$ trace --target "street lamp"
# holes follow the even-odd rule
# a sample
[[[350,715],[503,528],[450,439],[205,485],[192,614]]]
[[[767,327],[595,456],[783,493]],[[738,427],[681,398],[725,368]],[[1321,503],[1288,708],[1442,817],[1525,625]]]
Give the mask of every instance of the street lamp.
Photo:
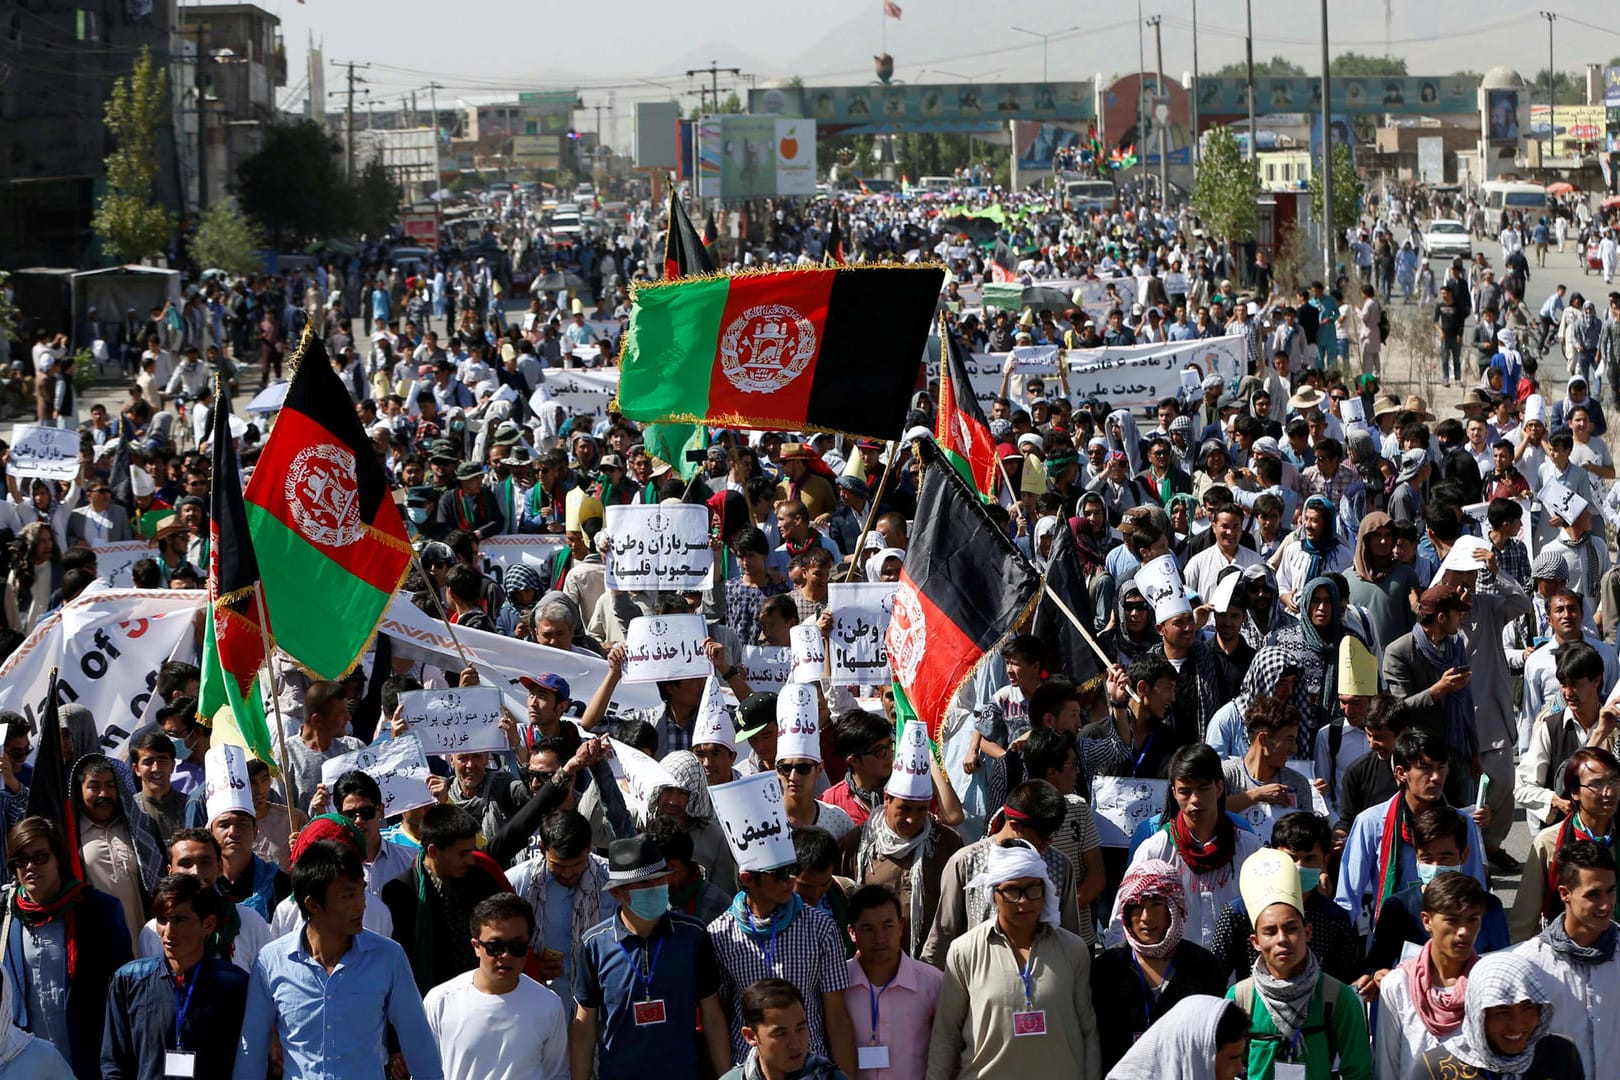
[[[1034,31],[1014,26],[1009,29],[1040,39],[1042,41],[1043,55],[1043,65],[1042,82],[1048,81],[1047,69],[1047,63],[1048,43],[1051,38],[1081,29],[1078,25],[1066,27],[1060,30],[1044,33]]]

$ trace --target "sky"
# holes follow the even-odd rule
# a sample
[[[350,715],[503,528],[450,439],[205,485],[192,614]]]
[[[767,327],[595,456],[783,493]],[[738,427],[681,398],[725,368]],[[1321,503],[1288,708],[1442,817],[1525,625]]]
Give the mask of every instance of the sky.
[[[685,72],[714,62],[753,77],[757,85],[798,75],[810,84],[860,84],[874,81],[872,57],[885,49],[895,58],[896,79],[908,82],[1025,81],[1041,79],[1044,43],[1012,26],[1048,35],[1045,60],[1051,81],[1114,77],[1137,69],[1137,4],[1075,4],[1070,0],[1023,0],[1015,5],[975,0],[900,0],[902,20],[883,20],[880,0],[708,0],[695,4],[624,0],[611,4],[541,4],[491,0],[257,0],[280,18],[290,66],[284,106],[304,101],[307,44],[312,33],[328,62],[326,85],[333,108],[341,78],[331,61],[372,63],[362,74],[380,107],[394,107],[415,88],[425,109],[429,82],[439,82],[438,100],[490,101],[514,97],[519,90],[577,88],[587,106],[603,105],[604,139],[627,148],[634,101],[676,99],[695,106],[699,81]],[[1510,64],[1527,76],[1546,67],[1547,22],[1524,0],[1385,0],[1391,7],[1387,51],[1406,58],[1411,74],[1438,75]],[[1320,66],[1320,4],[1253,0],[1257,61],[1278,54],[1313,71]],[[1620,33],[1604,10],[1613,0],[1584,0],[1555,11],[1554,64],[1562,72],[1620,56]],[[1198,70],[1209,71],[1243,57],[1244,8],[1235,0],[1207,0],[1198,7]],[[1330,9],[1330,52],[1386,53],[1385,3],[1334,3]],[[1193,70],[1192,0],[1140,0],[1142,17],[1162,16],[1165,74],[1175,79]],[[1152,31],[1143,34],[1147,68],[1154,67]],[[749,81],[721,75],[721,87],[747,88]],[[576,121],[585,130],[595,126],[594,109]]]

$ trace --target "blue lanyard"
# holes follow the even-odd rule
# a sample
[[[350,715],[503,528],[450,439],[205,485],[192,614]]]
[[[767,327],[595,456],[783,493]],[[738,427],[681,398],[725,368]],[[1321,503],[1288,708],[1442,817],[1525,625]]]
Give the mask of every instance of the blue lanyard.
[[[1033,966],[1034,962],[1033,949],[1032,943],[1028,963],[1019,968],[1019,975],[1022,982],[1027,1010],[1033,1010],[1033,999],[1032,995],[1033,987]]]
[[[881,994],[892,985],[895,979],[890,981],[874,991],[869,982],[868,986],[871,1015],[871,1045],[879,1045],[878,1027],[879,1029],[880,1003]]]
[[[621,948],[630,964],[635,977],[642,983],[644,990],[643,1001],[652,1000],[652,983],[664,939],[659,937],[653,943],[651,948],[647,953],[648,957],[647,972],[643,975],[633,953],[621,938],[619,943]]]
[[[1288,1063],[1297,1063],[1300,1059],[1300,1054],[1303,1038],[1303,1029],[1297,1031],[1288,1045],[1286,1053]]]
[[[1155,732],[1150,731],[1149,737],[1145,743],[1140,754],[1135,758],[1132,768],[1132,776],[1136,777],[1153,745],[1154,740],[1156,736]]]
[[[175,991],[177,1005],[176,1028],[176,1050],[183,1050],[183,1023],[198,982],[200,978],[202,965],[200,961],[193,969],[192,978],[186,987],[182,1001],[180,986],[176,984]]]
[[[1154,1006],[1156,1000],[1148,986],[1139,960],[1133,952],[1132,956],[1133,968],[1138,981],[1143,1001],[1144,1019],[1149,1026],[1154,1020]],[[1160,984],[1161,990],[1170,982],[1174,974],[1174,961],[1167,966]]]
[[[770,918],[770,931],[768,944],[761,949],[768,970],[774,970],[774,950],[779,923],[777,917],[777,912],[773,912]],[[758,932],[752,915],[749,911],[748,916],[750,928]]]

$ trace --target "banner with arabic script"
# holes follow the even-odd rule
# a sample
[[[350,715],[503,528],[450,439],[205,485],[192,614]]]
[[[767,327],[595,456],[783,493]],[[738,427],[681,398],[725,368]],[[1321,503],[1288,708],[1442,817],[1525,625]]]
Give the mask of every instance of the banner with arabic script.
[[[1117,406],[1149,405],[1164,397],[1181,395],[1181,370],[1193,367],[1200,379],[1217,373],[1230,388],[1246,373],[1247,349],[1244,335],[1238,334],[1200,340],[1069,351],[1066,355],[1069,370],[1068,387],[1071,401],[1093,397]]]

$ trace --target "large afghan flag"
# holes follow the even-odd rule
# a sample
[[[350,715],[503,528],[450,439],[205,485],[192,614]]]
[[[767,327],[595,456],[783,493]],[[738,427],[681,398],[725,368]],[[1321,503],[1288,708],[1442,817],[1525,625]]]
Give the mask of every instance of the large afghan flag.
[[[307,332],[294,359],[296,367],[277,421],[261,453],[245,494],[247,518],[261,573],[262,587],[275,646],[322,679],[339,679],[354,668],[372,638],[384,610],[409,569],[412,551],[381,465],[317,334]]]
[[[937,444],[958,472],[984,497],[992,497],[996,489],[997,459],[996,444],[974,391],[968,369],[969,358],[965,347],[957,337],[942,329],[942,347],[944,351],[939,388],[936,431]]]
[[[914,443],[924,463],[912,538],[894,597],[886,642],[894,677],[936,744],[940,741],[940,725],[953,696],[984,656],[1025,620],[1035,604],[1040,581],[1036,570],[989,516],[977,494],[928,439]]]
[[[257,675],[265,662],[265,629],[260,625],[258,595],[260,572],[250,533],[234,443],[229,430],[230,400],[228,391],[221,385],[216,393],[211,438],[212,464],[208,590],[210,614],[205,623],[197,714],[210,724],[221,706],[229,706],[249,750],[262,762],[276,762]]]
[[[663,277],[667,279],[712,273],[717,269],[703,241],[681,203],[672,183],[669,210],[669,221],[665,242]]]
[[[861,267],[790,269],[637,286],[629,329],[625,336],[617,410],[627,418],[644,422],[703,422],[712,426],[825,431],[892,440],[902,431],[944,277],[941,267]]]

